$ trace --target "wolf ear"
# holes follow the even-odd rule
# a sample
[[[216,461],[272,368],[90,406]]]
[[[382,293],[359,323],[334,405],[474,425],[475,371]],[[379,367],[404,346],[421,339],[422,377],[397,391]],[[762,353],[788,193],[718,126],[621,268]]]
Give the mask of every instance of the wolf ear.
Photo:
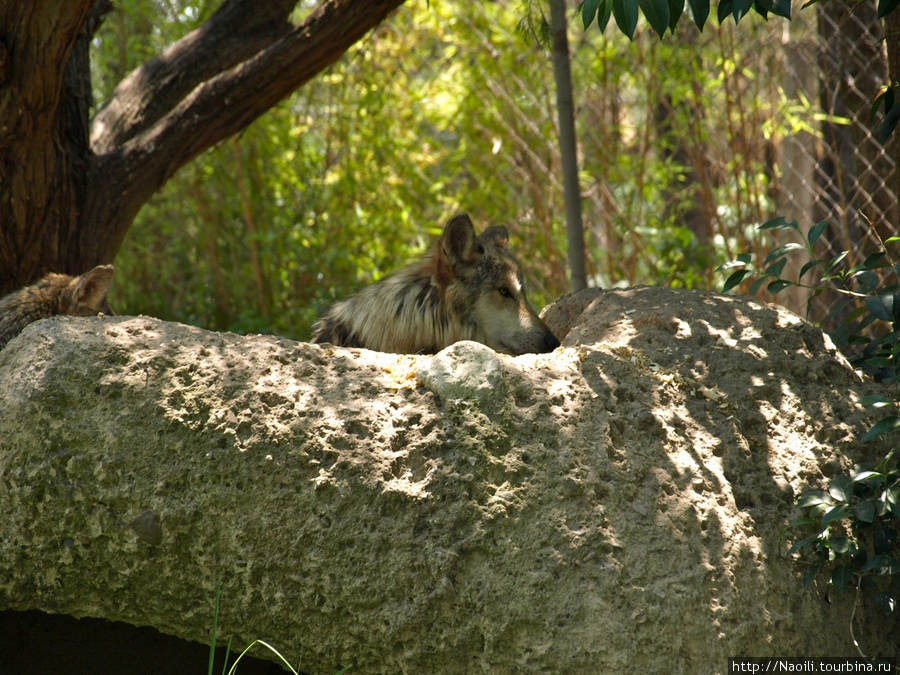
[[[114,274],[114,267],[110,265],[100,265],[79,277],[73,293],[73,305],[87,307],[101,311]]]
[[[479,242],[483,244],[491,244],[503,248],[508,248],[509,239],[507,229],[505,226],[491,226],[484,231],[478,238]]]
[[[453,268],[461,264],[471,264],[481,255],[482,251],[471,220],[466,214],[460,214],[453,217],[445,227],[441,240],[441,257]]]

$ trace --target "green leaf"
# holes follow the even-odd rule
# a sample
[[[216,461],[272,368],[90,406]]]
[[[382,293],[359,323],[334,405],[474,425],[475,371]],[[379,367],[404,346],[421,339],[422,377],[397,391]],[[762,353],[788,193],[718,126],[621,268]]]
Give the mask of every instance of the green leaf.
[[[806,273],[818,265],[822,261],[818,260],[813,260],[808,262],[802,267],[799,275],[798,280],[803,277]]]
[[[777,279],[769,284],[767,288],[768,292],[774,296],[779,292],[790,286],[795,285],[791,282],[779,279]]]
[[[833,501],[831,497],[827,492],[819,490],[814,490],[802,493],[799,498],[797,504],[798,508],[807,508],[822,504],[832,505]]]
[[[900,562],[890,556],[884,555],[878,555],[871,558],[863,565],[860,571],[862,573],[875,571],[876,574],[884,576],[900,573]]]
[[[877,18],[880,19],[892,12],[900,5],[900,0],[879,0],[877,11]]]
[[[853,482],[849,476],[842,475],[835,478],[829,483],[828,492],[834,499],[839,501],[848,502],[853,494]]]
[[[866,434],[863,438],[863,442],[867,442],[900,428],[900,416],[889,416],[882,419],[873,426]]]
[[[777,16],[780,16],[789,20],[791,19],[791,0],[761,0],[757,0],[757,6],[761,4],[764,9]]]
[[[880,369],[883,368],[887,368],[892,367],[893,363],[891,359],[887,357],[881,357],[875,356],[875,357],[866,358],[865,362],[868,366]]]
[[[880,320],[890,323],[893,319],[893,294],[886,294],[884,295],[866,297],[865,304],[869,311]]]
[[[685,4],[685,0],[666,0],[668,1],[670,17],[669,26],[670,31],[674,33],[678,23],[684,11]]]
[[[766,258],[763,264],[764,265],[785,255],[792,250],[804,249],[803,245],[793,242],[789,242],[778,247],[771,252]]]
[[[870,500],[866,500],[860,502],[852,507],[851,510],[856,517],[863,522],[870,523],[874,522],[876,513],[875,504]]]
[[[829,509],[822,518],[822,528],[834,521],[849,517],[851,514],[844,504],[839,504]]]
[[[656,31],[661,39],[669,27],[670,13],[668,0],[638,0],[641,9],[651,26]]]
[[[876,555],[888,555],[893,551],[897,536],[897,530],[886,524],[874,531],[873,542],[873,550]]]
[[[724,22],[727,17],[731,14],[733,7],[733,0],[720,0],[717,10],[717,19],[720,25]]]
[[[786,555],[790,555],[796,552],[801,550],[817,539],[819,535],[814,535],[798,541],[793,544],[788,551]]]
[[[827,264],[825,270],[826,274],[830,272],[845,259],[848,254],[848,251],[843,251],[838,255],[832,258]]]
[[[754,0],[723,0],[720,5],[719,13],[721,16],[722,12],[721,5],[727,3],[728,7],[728,11],[733,17],[736,24],[751,10],[754,4]]]
[[[868,256],[863,263],[863,267],[868,270],[875,269],[880,267],[884,267],[884,265],[879,266],[879,263],[884,259],[886,255],[886,251],[880,251],[875,253]]]
[[[750,270],[739,270],[730,275],[723,286],[722,292],[726,292],[738,285],[748,276],[754,273]]]
[[[581,6],[583,24],[585,29],[587,29],[593,21],[603,0],[585,0]]]
[[[900,486],[896,485],[888,488],[883,494],[883,500],[886,507],[894,516],[900,518]]]
[[[689,8],[690,7],[693,20],[698,29],[702,32],[705,24],[708,19],[710,9],[709,0],[687,0]]]
[[[884,485],[885,481],[885,477],[884,474],[874,471],[860,471],[862,472],[850,475],[854,483],[861,483],[868,487],[876,489]]]
[[[799,227],[796,220],[789,222],[783,217],[779,216],[764,223],[758,228],[760,231],[774,229],[793,229],[799,231]]]
[[[718,272],[726,271],[735,267],[742,267],[746,265],[750,260],[745,261],[739,259],[724,263],[715,269]]]
[[[879,133],[879,141],[884,145],[889,137],[890,137],[900,120],[900,105],[894,105],[886,113],[883,119],[881,129]]]
[[[886,87],[876,95],[870,110],[869,121],[870,126],[873,124],[877,114],[883,103],[886,111],[893,107],[894,98],[894,92],[892,87]]]
[[[808,234],[808,241],[811,246],[815,244],[821,236],[828,226],[828,221],[823,220],[818,223],[811,228]]]
[[[866,396],[860,399],[860,404],[865,406],[882,407],[890,405],[890,402],[882,395],[875,394]],[[876,473],[874,472],[865,472],[868,473]],[[858,478],[854,479],[858,481]]]
[[[861,288],[866,292],[871,293],[875,292],[880,282],[878,275],[874,272],[870,271],[864,271],[855,276],[856,279]]]
[[[612,0],[612,13],[619,28],[630,40],[633,40],[638,18],[638,13],[639,7],[638,0]]]
[[[601,32],[605,31],[610,19],[612,12],[612,0],[604,0],[598,12],[598,26]]]
[[[835,554],[844,555],[856,549],[855,546],[848,537],[838,537],[830,541],[829,547]]]
[[[838,593],[842,594],[846,591],[847,583],[853,578],[853,570],[851,564],[845,563],[835,567],[832,572],[832,576],[831,581]]]
[[[804,588],[807,588],[811,583],[821,568],[821,560],[814,560],[809,566],[802,576],[802,583]]]
[[[762,277],[754,281],[751,285],[749,289],[749,295],[753,296],[756,295],[760,288],[768,281],[768,277]]]
[[[780,277],[787,262],[787,258],[782,258],[765,269],[765,275],[773,277]]]

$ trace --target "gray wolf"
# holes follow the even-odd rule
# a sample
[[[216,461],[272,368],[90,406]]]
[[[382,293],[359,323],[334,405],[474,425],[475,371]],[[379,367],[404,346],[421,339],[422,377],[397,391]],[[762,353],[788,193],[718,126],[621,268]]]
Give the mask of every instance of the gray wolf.
[[[559,346],[559,342],[528,302],[518,264],[508,252],[508,233],[504,226],[489,227],[478,237],[469,216],[459,213],[448,222],[435,248],[416,263],[362,290],[348,299],[334,304],[313,328],[313,342],[396,353],[435,353],[460,340],[471,340],[483,343],[496,351],[514,355],[549,352]]]
[[[114,271],[113,265],[101,265],[80,276],[51,273],[35,284],[13,292],[0,299],[0,349],[32,322],[57,315],[92,316],[99,314],[115,315],[106,299]]]

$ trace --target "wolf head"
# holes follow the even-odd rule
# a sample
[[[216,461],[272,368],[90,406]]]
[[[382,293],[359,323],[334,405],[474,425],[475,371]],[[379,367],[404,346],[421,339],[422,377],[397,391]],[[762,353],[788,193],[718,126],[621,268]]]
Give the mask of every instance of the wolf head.
[[[468,215],[461,214],[452,218],[446,226],[436,252],[434,282],[442,292],[447,311],[458,316],[473,329],[475,340],[483,343],[498,351],[514,355],[549,352],[561,344],[532,308],[527,299],[518,264],[508,252],[508,233],[504,226],[491,226],[478,237]]]
[[[106,298],[114,272],[114,267],[110,265],[99,265],[83,275],[72,278],[68,278],[63,275],[49,275],[46,279],[51,285],[65,283],[65,287],[60,295],[58,313],[63,315],[80,316],[95,316],[101,312],[106,315],[115,315]],[[51,277],[59,277],[58,280]]]

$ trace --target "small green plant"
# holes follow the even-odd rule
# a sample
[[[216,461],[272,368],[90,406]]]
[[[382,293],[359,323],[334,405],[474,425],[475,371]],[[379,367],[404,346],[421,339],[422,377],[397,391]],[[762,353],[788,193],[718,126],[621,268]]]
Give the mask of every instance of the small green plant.
[[[900,353],[900,264],[889,264],[887,245],[900,241],[900,237],[890,237],[880,249],[872,252],[859,264],[848,264],[849,251],[842,251],[831,257],[817,258],[814,247],[828,227],[828,221],[818,222],[804,235],[795,221],[788,221],[781,217],[769,221],[758,227],[761,231],[790,229],[797,232],[802,241],[785,243],[772,250],[759,268],[751,265],[751,254],[739,254],[736,260],[720,266],[717,271],[726,271],[740,267],[725,280],[723,291],[728,291],[752,277],[757,277],[749,287],[749,295],[755,295],[764,285],[772,296],[791,286],[807,289],[811,293],[808,304],[828,290],[844,295],[844,300],[836,304],[820,324],[825,325],[835,317],[844,317],[842,325],[828,333],[836,345],[850,349],[851,363],[872,375],[878,374],[881,380],[896,383]],[[789,255],[803,252],[809,259],[801,268],[796,282],[782,277]],[[886,283],[884,271],[892,273],[895,281]],[[802,281],[809,274],[810,282]]]
[[[756,276],[748,291],[753,296],[764,286],[773,296],[791,285],[809,289],[811,302],[828,288],[846,297],[824,318],[823,323],[837,316],[845,316],[840,327],[828,333],[834,342],[849,352],[851,363],[886,384],[893,392],[892,398],[879,395],[866,397],[860,402],[886,414],[868,431],[863,440],[867,442],[899,429],[900,376],[900,264],[889,264],[888,245],[900,240],[894,236],[858,264],[850,264],[848,250],[826,258],[818,258],[813,248],[828,228],[827,220],[816,224],[804,235],[795,221],[777,218],[760,226],[760,230],[792,229],[800,235],[801,242],[788,242],[772,250],[759,267],[752,266],[750,254],[740,254],[736,260],[720,267],[718,271],[732,271],[722,288],[725,292]],[[856,465],[851,473],[833,478],[825,490],[808,490],[799,495],[797,505],[803,515],[789,524],[786,535],[796,532],[808,535],[795,541],[788,551],[809,554],[802,584],[807,587],[820,572],[830,572],[827,581],[841,594],[853,583],[860,590],[871,590],[876,605],[887,613],[897,611],[900,600],[900,548],[897,543],[900,526],[900,468],[893,448],[880,463]],[[797,281],[782,278],[790,254],[803,253],[810,259],[801,267]],[[888,274],[893,275],[894,282],[885,281]],[[813,281],[801,281],[809,274]]]
[[[264,646],[277,656],[293,675],[298,675],[298,671],[293,668],[284,656],[268,643],[261,640],[254,640],[251,644],[246,647],[240,654],[227,672],[228,675],[235,673],[238,664],[243,657],[257,644]],[[218,581],[211,635],[210,653],[208,669],[208,675],[213,675],[213,671],[215,658],[216,640],[218,623],[218,615],[221,592],[221,580]],[[225,675],[228,663],[230,653],[231,639],[229,639],[226,649],[225,659],[222,672]],[[349,669],[349,666],[339,671],[336,675],[339,675]]]
[[[806,515],[791,522],[790,527],[797,529],[812,529],[813,534],[793,543],[788,553],[807,551],[813,554],[803,575],[803,586],[807,587],[827,563],[831,563],[829,581],[838,593],[844,593],[853,580],[860,589],[871,589],[877,606],[886,612],[897,611],[900,598],[900,560],[896,559],[898,527],[900,520],[900,467],[889,468],[895,452],[891,451],[877,466],[859,465],[848,475],[837,476],[830,482],[827,490],[809,490],[800,495],[797,505]]]

